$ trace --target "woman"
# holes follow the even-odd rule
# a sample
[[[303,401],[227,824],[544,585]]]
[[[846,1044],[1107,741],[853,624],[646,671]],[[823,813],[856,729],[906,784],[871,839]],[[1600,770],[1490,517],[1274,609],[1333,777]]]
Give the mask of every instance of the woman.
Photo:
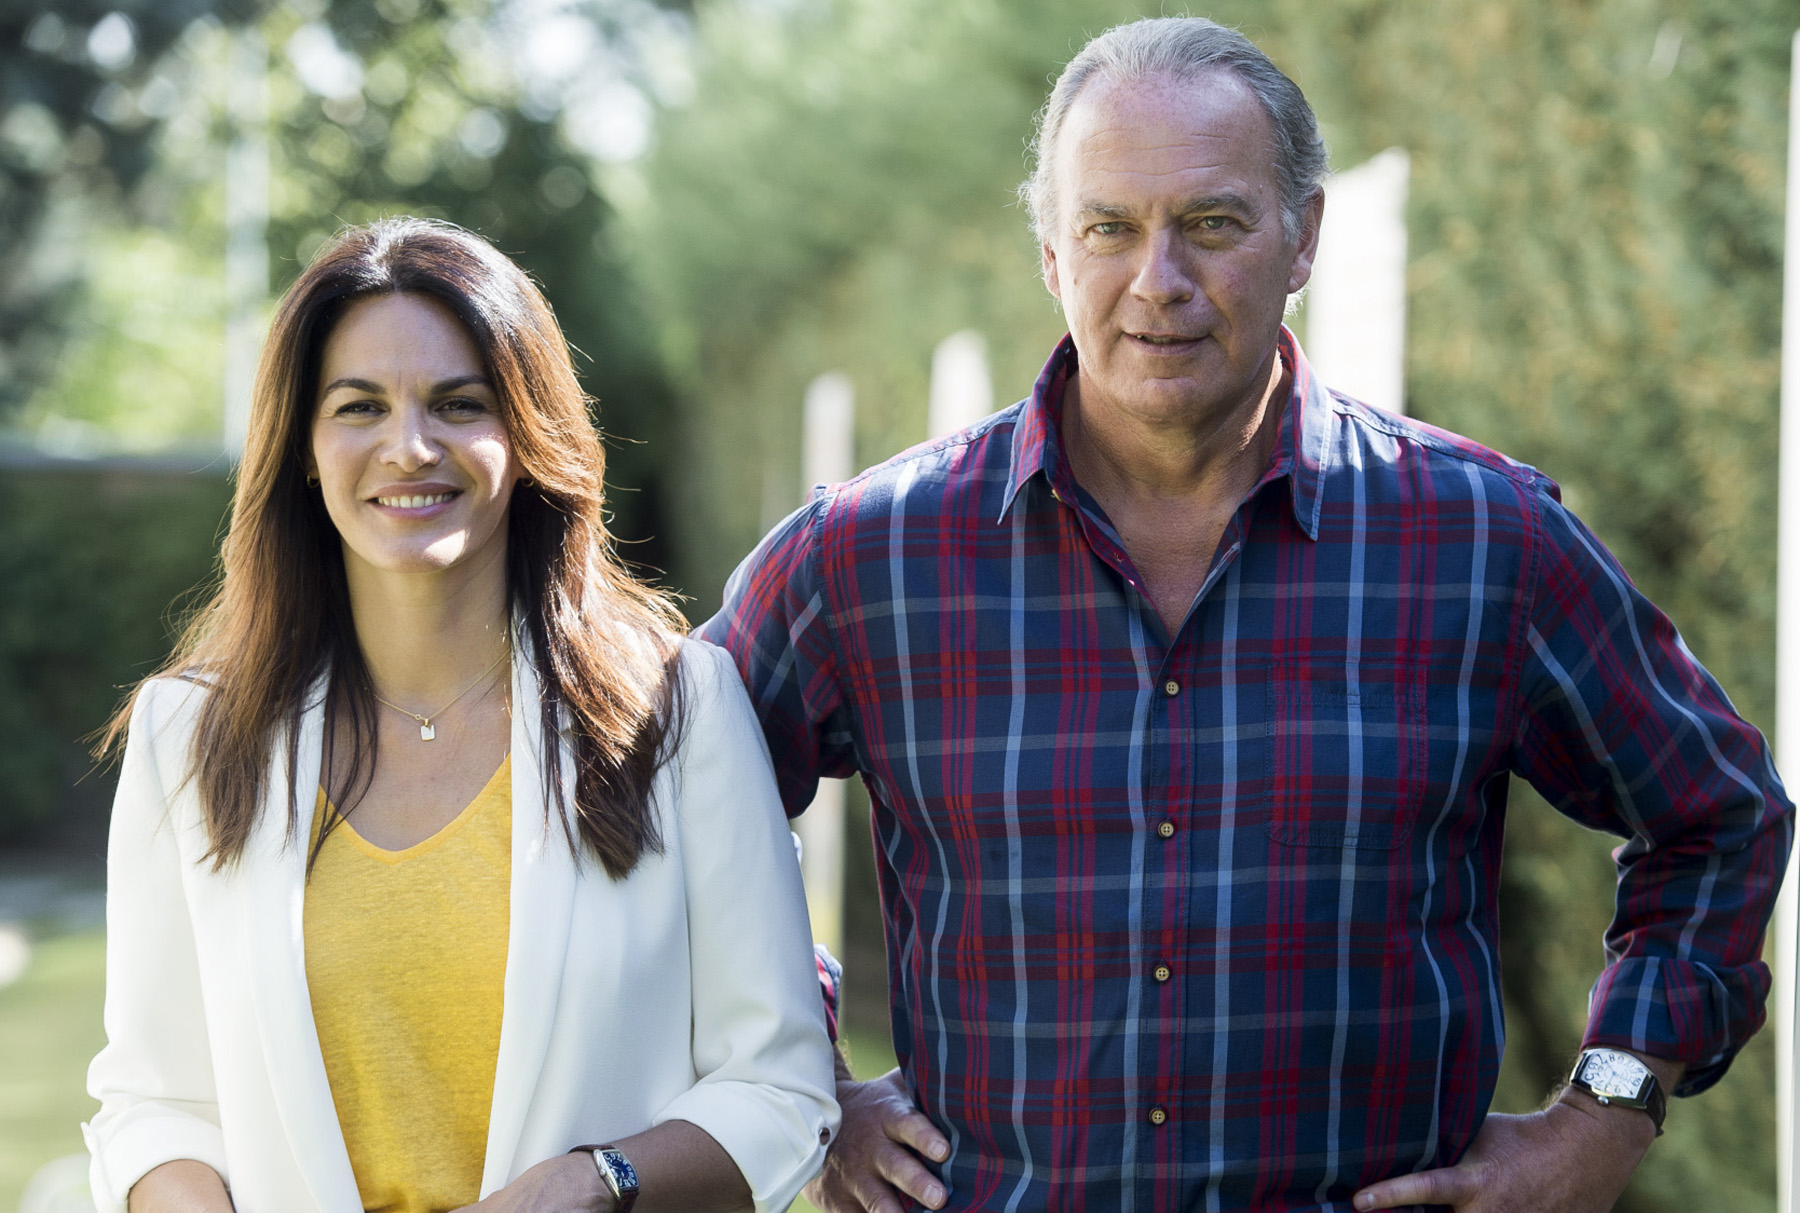
[[[100,1210],[448,1210],[680,1210],[783,1209],[820,1163],[838,1113],[798,874],[760,735],[728,659],[681,634],[668,600],[630,578],[614,557],[602,522],[602,453],[556,322],[531,282],[486,242],[448,225],[402,218],[348,231],[321,253],[281,302],[262,361],[218,590],[165,668],[141,685],[112,731],[128,735],[109,848],[107,1045],[90,1068],[92,1188]]]

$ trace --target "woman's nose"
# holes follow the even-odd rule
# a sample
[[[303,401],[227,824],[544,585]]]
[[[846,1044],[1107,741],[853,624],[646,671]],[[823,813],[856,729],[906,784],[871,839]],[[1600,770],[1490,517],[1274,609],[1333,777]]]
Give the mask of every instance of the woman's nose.
[[[442,449],[430,433],[428,412],[421,408],[406,407],[396,410],[393,416],[394,426],[384,458],[400,470],[410,472],[435,465],[442,459]]]

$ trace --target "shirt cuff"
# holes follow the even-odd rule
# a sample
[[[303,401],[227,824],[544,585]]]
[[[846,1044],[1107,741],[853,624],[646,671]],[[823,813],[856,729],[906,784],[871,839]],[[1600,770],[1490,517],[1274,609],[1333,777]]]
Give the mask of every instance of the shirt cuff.
[[[208,1122],[176,1112],[162,1111],[133,1115],[124,1123],[109,1125],[103,1137],[90,1123],[80,1126],[90,1154],[90,1189],[97,1213],[125,1213],[129,1191],[146,1173],[170,1161],[191,1160],[207,1165],[229,1183],[222,1130]]]
[[[842,965],[822,943],[814,943],[815,960],[825,1012],[827,1033],[831,1043],[836,1044],[839,1038],[838,1016],[840,1005],[843,971]]]
[[[1613,1047],[1683,1063],[1687,1070],[1672,1095],[1686,1097],[1702,1092],[1722,1078],[1741,1047],[1764,1021],[1763,1004],[1771,981],[1767,967],[1759,961],[1724,971],[1701,963],[1657,957],[1627,957],[1609,966],[1601,975],[1590,998],[1589,1019],[1582,1047]]]
[[[796,1100],[788,1093],[754,1083],[703,1081],[670,1102],[655,1118],[658,1124],[677,1119],[696,1125],[714,1139],[729,1155],[749,1186],[757,1213],[777,1213],[788,1208],[805,1184],[822,1168],[827,1144],[836,1130],[835,1106]]]

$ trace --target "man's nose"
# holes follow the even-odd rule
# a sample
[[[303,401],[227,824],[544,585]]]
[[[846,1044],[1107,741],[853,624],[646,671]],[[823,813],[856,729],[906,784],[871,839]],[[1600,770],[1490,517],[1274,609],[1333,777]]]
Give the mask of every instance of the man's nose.
[[[1184,302],[1194,294],[1195,286],[1190,265],[1192,249],[1179,231],[1173,228],[1165,228],[1151,232],[1143,244],[1138,268],[1132,283],[1133,293],[1151,303],[1167,304]]]

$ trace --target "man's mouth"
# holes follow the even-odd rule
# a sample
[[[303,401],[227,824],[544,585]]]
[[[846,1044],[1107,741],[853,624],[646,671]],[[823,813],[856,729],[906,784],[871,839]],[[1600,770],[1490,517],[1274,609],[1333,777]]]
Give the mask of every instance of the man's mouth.
[[[1156,346],[1170,346],[1190,343],[1198,339],[1190,336],[1167,334],[1132,333],[1132,339],[1141,343]]]

